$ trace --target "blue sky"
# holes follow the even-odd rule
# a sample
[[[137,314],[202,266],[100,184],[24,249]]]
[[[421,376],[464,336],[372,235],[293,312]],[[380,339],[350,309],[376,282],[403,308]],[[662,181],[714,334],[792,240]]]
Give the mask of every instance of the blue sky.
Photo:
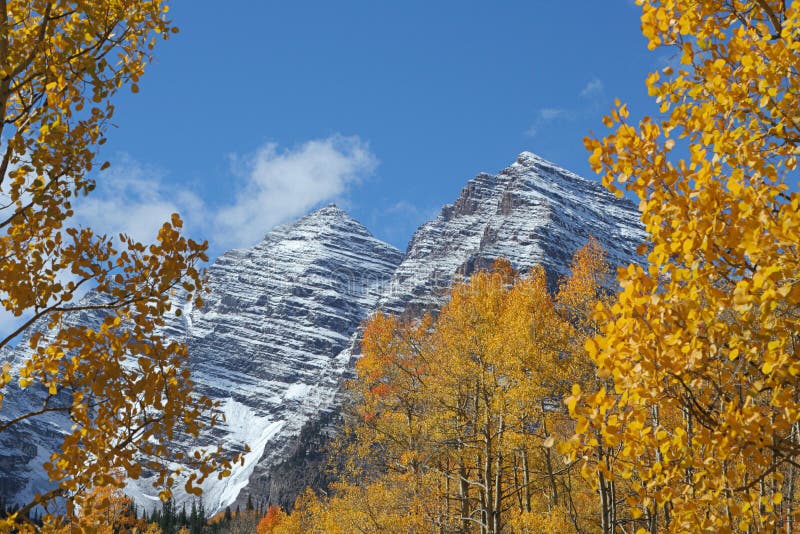
[[[530,150],[593,180],[582,139],[591,132],[603,133],[601,118],[616,97],[628,102],[636,115],[654,110],[645,90],[644,77],[667,59],[648,52],[639,30],[639,9],[629,0],[529,1],[487,1],[275,0],[174,0],[169,14],[182,31],[156,49],[156,61],[142,78],[140,94],[125,92],[116,100],[117,114],[101,157],[112,161],[112,169],[100,178],[96,196],[85,201],[85,220],[113,231],[126,230],[146,240],[171,210],[180,210],[192,235],[210,239],[213,256],[228,248],[253,244],[276,223],[294,219],[320,204],[336,201],[381,238],[403,249],[415,228],[455,199],[466,181],[481,171],[495,172],[510,164],[521,150]]]

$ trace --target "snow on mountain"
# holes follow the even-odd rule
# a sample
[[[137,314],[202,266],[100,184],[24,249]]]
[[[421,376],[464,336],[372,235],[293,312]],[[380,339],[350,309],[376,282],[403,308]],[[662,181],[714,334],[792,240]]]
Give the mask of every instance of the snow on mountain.
[[[421,309],[441,305],[454,276],[489,266],[496,257],[506,257],[521,271],[539,263],[544,266],[552,280],[565,273],[572,254],[592,235],[608,250],[611,265],[624,265],[637,259],[634,250],[645,239],[636,208],[626,200],[617,198],[599,186],[526,151],[510,166],[496,174],[481,173],[467,183],[457,200],[416,231],[405,254],[374,238],[366,228],[332,205],[270,232],[258,246],[224,253],[209,269],[210,292],[202,309],[184,308],[183,316],[168,322],[167,333],[188,343],[192,372],[198,391],[219,401],[227,420],[200,441],[220,443],[230,451],[242,451],[249,446],[244,465],[236,468],[230,478],[207,481],[204,496],[206,511],[212,513],[234,502],[244,503],[249,495],[256,501],[290,503],[303,486],[321,480],[319,450],[341,404],[340,388],[359,353],[359,325],[373,310],[413,313]],[[0,434],[0,495],[20,497],[47,486],[38,464],[59,442],[61,420],[39,421],[18,434]],[[131,481],[127,491],[148,508],[158,503],[149,479]],[[0,355],[0,359],[25,357],[20,353]],[[188,498],[178,486],[177,503]],[[98,320],[88,315],[79,319],[88,324]],[[175,445],[189,451],[196,442]],[[9,417],[5,405],[0,417]]]
[[[292,436],[336,391],[336,377],[329,371],[337,365],[334,357],[349,343],[350,337],[374,306],[401,257],[401,252],[373,237],[366,228],[335,206],[329,206],[269,233],[261,243],[249,249],[233,250],[221,256],[209,269],[209,292],[205,307],[188,312],[188,344],[193,376],[198,392],[221,401],[226,420],[213,434],[230,450],[241,450],[244,443],[250,447],[243,466],[237,466],[230,477],[221,481],[212,478],[204,487],[205,509],[212,513],[232,503],[259,464],[280,453],[287,436]],[[130,482],[130,492],[137,495],[154,493],[148,479]],[[178,502],[186,498],[179,487],[175,497]]]

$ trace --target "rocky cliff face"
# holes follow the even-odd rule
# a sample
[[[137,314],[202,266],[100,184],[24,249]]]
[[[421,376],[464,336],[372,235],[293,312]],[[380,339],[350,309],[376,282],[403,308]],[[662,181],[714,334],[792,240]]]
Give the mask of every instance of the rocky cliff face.
[[[625,265],[634,260],[636,247],[644,238],[638,211],[628,200],[616,198],[599,184],[584,179],[529,152],[522,152],[512,165],[496,174],[481,173],[468,182],[455,202],[444,207],[435,219],[422,225],[414,234],[403,261],[396,271],[378,306],[386,310],[398,312],[408,309],[441,305],[443,295],[456,272],[467,275],[477,269],[490,267],[495,258],[504,257],[518,270],[526,270],[536,264],[542,265],[553,281],[566,272],[572,255],[593,236],[606,248],[610,265]]]
[[[244,465],[236,468],[231,477],[205,485],[206,511],[216,511],[232,503],[255,471],[287,455],[288,437],[298,434],[303,425],[318,412],[318,406],[329,404],[338,389],[340,373],[347,366],[335,359],[374,306],[402,256],[399,251],[373,237],[366,228],[333,205],[313,213],[292,224],[274,229],[261,244],[249,249],[230,251],[219,258],[209,270],[210,293],[205,307],[186,314],[189,323],[187,340],[193,374],[199,392],[221,401],[227,421],[215,431],[231,448],[249,444]],[[146,479],[131,484],[132,493],[140,492],[138,501],[152,491]]]
[[[206,511],[213,512],[250,495],[256,501],[290,504],[306,484],[323,485],[324,444],[336,425],[340,386],[359,354],[358,326],[374,310],[411,313],[440,305],[454,276],[489,266],[496,257],[506,257],[521,271],[537,263],[543,265],[553,280],[565,272],[572,254],[593,234],[609,252],[609,262],[620,266],[636,259],[633,252],[644,237],[637,210],[628,202],[616,198],[599,186],[527,152],[498,174],[480,174],[468,182],[455,203],[444,207],[438,217],[417,229],[405,255],[372,237],[365,228],[336,207],[323,208],[294,223],[275,229],[256,247],[224,253],[209,270],[211,292],[203,310],[187,309],[167,326],[169,333],[188,342],[193,376],[199,391],[220,401],[227,420],[211,437],[233,451],[250,445],[243,464],[228,479],[209,481],[205,487]],[[49,421],[27,429],[24,436],[0,436],[0,493],[22,495],[47,485],[37,467],[59,441],[58,422]],[[131,482],[128,491],[141,503],[151,508],[156,500],[148,479]],[[79,320],[92,323],[91,316]]]

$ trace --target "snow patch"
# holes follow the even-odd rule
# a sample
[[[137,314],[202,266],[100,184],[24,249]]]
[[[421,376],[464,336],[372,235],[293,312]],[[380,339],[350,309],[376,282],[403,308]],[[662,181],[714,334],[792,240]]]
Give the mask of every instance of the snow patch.
[[[284,399],[288,400],[301,399],[308,397],[312,389],[311,385],[300,383],[296,383],[289,386],[289,387],[284,394]]]
[[[205,506],[210,515],[217,513],[234,502],[242,489],[248,484],[251,475],[256,465],[263,455],[266,445],[281,429],[286,421],[273,421],[269,418],[259,416],[247,406],[228,397],[221,407],[226,419],[225,429],[231,433],[225,439],[229,441],[248,444],[250,448],[249,452],[244,454],[244,463],[235,465],[230,476],[220,481],[215,478],[208,479],[203,485]]]

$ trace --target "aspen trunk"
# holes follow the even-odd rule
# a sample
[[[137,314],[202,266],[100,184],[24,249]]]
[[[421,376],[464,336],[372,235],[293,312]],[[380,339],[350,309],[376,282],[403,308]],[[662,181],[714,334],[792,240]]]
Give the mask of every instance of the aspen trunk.
[[[485,436],[485,447],[484,451],[485,455],[483,468],[484,470],[484,478],[485,493],[483,510],[484,522],[487,528],[487,534],[495,534],[494,527],[494,492],[493,481],[494,481],[492,460],[491,456],[492,452],[491,442],[488,436]]]
[[[649,513],[649,530],[650,534],[657,534],[658,530],[658,505],[653,503],[653,509]],[[654,405],[652,408],[652,418],[653,428],[656,432],[660,424],[659,411],[658,406]],[[660,448],[656,446],[655,456],[656,462],[661,463],[663,462],[663,457]]]
[[[617,523],[616,491],[616,486],[614,480],[608,481],[609,489],[610,520],[610,532],[613,532]]]
[[[462,460],[459,467],[459,476],[460,480],[459,487],[460,509],[462,528],[462,532],[468,532],[470,527],[469,516],[470,516],[469,489],[469,484],[467,479],[468,471]]]
[[[572,495],[571,468],[567,473],[567,489],[566,493],[568,506],[570,517],[576,532],[581,532],[581,530],[578,521],[577,512]]]
[[[440,525],[439,530],[440,534],[445,534],[445,523],[447,522],[450,515],[450,501],[451,499],[450,476],[445,476],[444,479],[444,502],[443,504],[444,512],[440,519]],[[448,459],[446,473],[448,475],[452,472],[449,459]]]
[[[531,512],[531,499],[532,497],[530,489],[530,475],[528,457],[528,453],[527,449],[523,449],[522,453],[523,469],[524,498],[525,506],[525,511],[529,513]]]
[[[610,523],[611,514],[610,513],[610,502],[605,477],[602,471],[598,471],[598,485],[600,497],[601,513],[600,512],[601,526],[601,530],[602,534],[612,534],[612,526]],[[600,461],[601,463],[603,460],[603,452],[601,448],[598,453]]]
[[[551,511],[551,506],[557,506],[559,501],[557,486],[552,465],[552,459],[551,450],[548,446],[544,448],[547,474],[550,486],[551,496],[551,501],[548,505],[548,511]],[[547,426],[547,419],[545,413],[544,400],[541,401],[543,428],[544,434],[546,438],[549,437]]]
[[[476,457],[476,462],[475,466],[479,484],[478,489],[478,493],[479,497],[478,501],[480,522],[481,522],[481,534],[488,534],[488,526],[486,514],[487,504],[487,491],[486,491],[488,484],[484,477],[485,477],[485,463],[479,453]]]
[[[785,506],[786,528],[786,534],[794,534],[794,505],[795,483],[796,470],[794,462],[789,467],[787,486],[788,488],[784,497],[784,503],[781,504]],[[791,433],[790,442],[796,447],[798,440],[798,423],[792,424]]]
[[[520,476],[519,455],[520,451],[515,451],[512,455],[512,462],[513,486],[515,491],[519,512],[521,513],[525,511],[523,500],[524,496],[522,491],[522,487],[519,480]]]
[[[501,515],[502,509],[501,504],[502,492],[502,454],[498,447],[497,459],[496,457],[494,492],[493,517],[493,531],[497,533],[502,531],[502,519]]]

